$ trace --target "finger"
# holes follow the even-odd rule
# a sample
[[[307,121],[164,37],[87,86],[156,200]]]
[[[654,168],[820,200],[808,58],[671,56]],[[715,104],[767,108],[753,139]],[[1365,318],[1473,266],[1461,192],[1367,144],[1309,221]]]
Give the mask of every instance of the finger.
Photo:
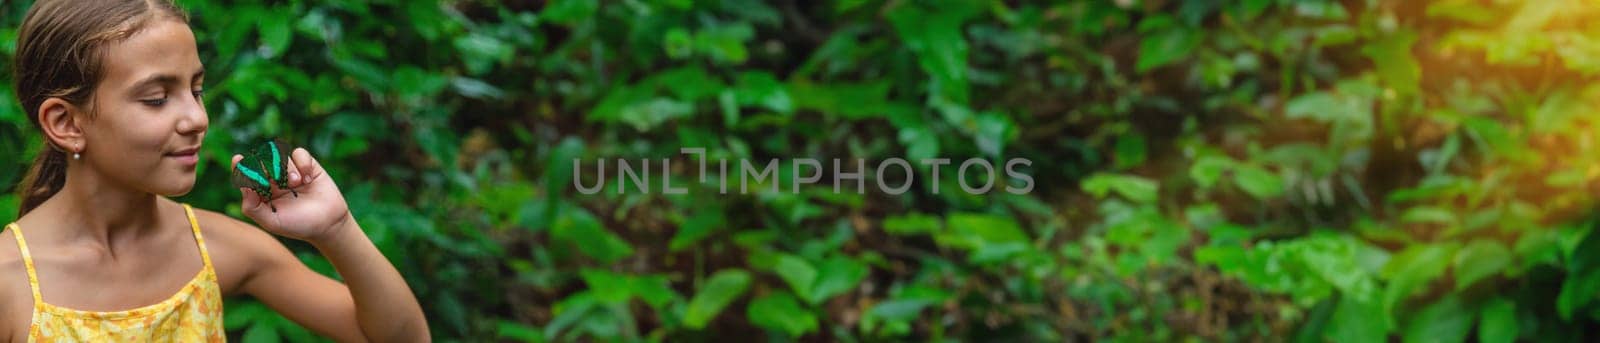
[[[302,176],[302,184],[309,183],[319,177],[323,172],[319,162],[315,160],[308,151],[303,148],[296,148],[291,154],[291,158],[298,169],[298,173]]]
[[[239,188],[242,197],[241,208],[242,212],[251,217],[254,218],[254,214],[256,213],[262,202],[259,196],[254,192],[246,188]]]
[[[239,154],[234,154],[232,157],[230,165],[230,170],[234,168],[236,168],[237,164],[243,159],[243,156]]]
[[[291,152],[291,157],[284,163],[287,163],[286,170],[288,174],[288,183],[289,187],[298,187],[304,182],[298,166],[302,164],[298,162],[293,158]]]

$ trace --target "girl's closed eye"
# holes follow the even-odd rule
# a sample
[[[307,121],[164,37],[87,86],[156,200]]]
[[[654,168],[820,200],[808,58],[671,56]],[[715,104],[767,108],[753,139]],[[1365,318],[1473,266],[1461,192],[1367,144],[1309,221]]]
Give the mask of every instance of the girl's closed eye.
[[[139,100],[139,101],[147,106],[152,107],[160,107],[166,104],[167,98],[164,96],[160,98],[143,99]]]

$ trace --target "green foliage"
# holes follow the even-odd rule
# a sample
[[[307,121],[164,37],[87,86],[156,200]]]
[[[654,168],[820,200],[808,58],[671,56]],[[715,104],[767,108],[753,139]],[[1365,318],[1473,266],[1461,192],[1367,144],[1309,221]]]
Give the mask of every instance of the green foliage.
[[[1600,152],[1592,133],[1600,106],[1600,36],[1585,24],[1600,18],[1600,6],[1569,1],[945,1],[547,1],[223,2],[181,1],[191,11],[208,77],[210,122],[197,189],[180,200],[239,216],[236,191],[227,188],[227,157],[261,138],[280,136],[311,149],[342,184],[359,221],[415,289],[441,341],[695,341],[768,336],[773,340],[1050,341],[1090,340],[1503,341],[1583,340],[1600,317],[1600,235],[1592,234]],[[793,187],[796,158],[880,161],[897,157],[913,162],[913,187],[898,196],[875,191],[876,174],[865,170],[864,195],[850,181]],[[966,158],[1026,158],[1035,189],[1030,194],[965,194],[954,176]],[[751,185],[749,194],[721,194],[682,147],[705,147],[707,159],[782,159],[775,179]],[[15,184],[41,143],[13,101],[0,109],[0,184]],[[228,330],[245,341],[306,340],[311,335],[259,303],[229,301]],[[0,61],[9,62],[24,3],[0,4]],[[649,193],[615,183],[618,159],[651,161]],[[308,246],[289,243],[308,265],[330,275],[333,269]],[[596,159],[607,161],[605,188],[583,195],[572,185],[597,183]],[[688,194],[664,194],[662,172]],[[957,161],[941,167],[916,163],[932,157]],[[0,208],[15,208],[15,192],[4,193]],[[1001,174],[1000,187],[1022,183]]]
[[[713,275],[706,283],[703,289],[699,290],[690,301],[683,315],[683,322],[690,328],[703,328],[713,318],[734,300],[742,295],[750,284],[750,277],[747,272],[736,270],[726,270]]]

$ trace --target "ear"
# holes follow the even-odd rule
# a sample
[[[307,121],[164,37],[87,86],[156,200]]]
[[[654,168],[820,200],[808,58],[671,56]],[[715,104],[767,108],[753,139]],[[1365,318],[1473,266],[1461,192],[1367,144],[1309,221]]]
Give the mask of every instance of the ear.
[[[82,151],[86,145],[84,132],[80,120],[83,114],[79,107],[61,98],[50,98],[41,103],[38,113],[38,120],[46,139],[60,149],[69,153]]]

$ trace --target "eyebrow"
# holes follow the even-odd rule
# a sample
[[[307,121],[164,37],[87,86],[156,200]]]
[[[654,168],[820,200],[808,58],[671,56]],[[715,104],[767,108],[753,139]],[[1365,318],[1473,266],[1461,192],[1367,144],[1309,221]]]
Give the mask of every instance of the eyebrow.
[[[177,76],[169,74],[157,74],[145,78],[135,83],[133,87],[129,88],[134,92],[136,92],[150,85],[168,85],[180,83]],[[205,70],[202,69],[194,73],[193,78],[196,79],[200,79],[205,75]]]

